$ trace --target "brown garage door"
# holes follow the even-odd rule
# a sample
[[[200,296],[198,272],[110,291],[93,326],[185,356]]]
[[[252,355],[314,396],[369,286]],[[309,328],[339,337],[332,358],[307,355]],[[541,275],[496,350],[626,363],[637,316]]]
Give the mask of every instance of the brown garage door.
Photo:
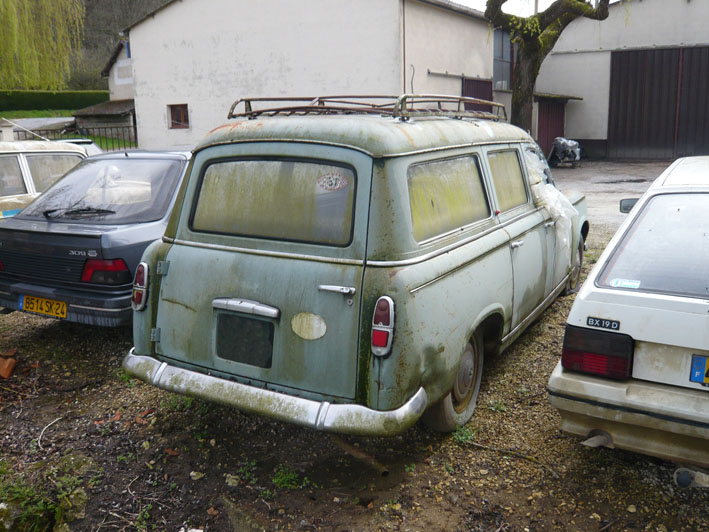
[[[709,47],[678,49],[642,50],[616,52],[612,53],[609,119],[608,154],[611,158],[668,159],[685,155],[709,154],[709,107],[706,101],[707,80],[709,75]]]

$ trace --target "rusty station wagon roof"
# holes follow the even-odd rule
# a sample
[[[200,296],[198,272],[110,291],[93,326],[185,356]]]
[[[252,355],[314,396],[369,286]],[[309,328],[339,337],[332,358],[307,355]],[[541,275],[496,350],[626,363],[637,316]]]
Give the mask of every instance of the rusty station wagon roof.
[[[350,147],[377,157],[392,156],[484,143],[531,141],[531,137],[518,127],[504,123],[481,119],[468,119],[429,117],[419,117],[406,120],[389,116],[350,115],[318,115],[262,117],[250,120],[238,120],[214,129],[196,148],[195,152],[214,145],[258,141],[268,141],[309,142]]]

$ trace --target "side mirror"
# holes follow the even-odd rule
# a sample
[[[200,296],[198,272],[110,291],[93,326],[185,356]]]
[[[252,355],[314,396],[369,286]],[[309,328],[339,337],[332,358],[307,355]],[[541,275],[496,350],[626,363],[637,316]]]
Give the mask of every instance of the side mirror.
[[[639,198],[628,198],[626,199],[621,199],[619,209],[621,213],[629,213],[635,205]]]

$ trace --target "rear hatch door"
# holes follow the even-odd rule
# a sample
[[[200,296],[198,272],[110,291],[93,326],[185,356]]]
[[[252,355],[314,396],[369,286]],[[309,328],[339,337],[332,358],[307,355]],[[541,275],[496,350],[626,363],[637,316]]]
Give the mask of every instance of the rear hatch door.
[[[281,143],[250,143],[214,147],[198,152],[185,194],[176,239],[167,256],[166,273],[162,279],[157,321],[160,336],[155,350],[164,357],[256,385],[329,397],[353,399],[356,391],[361,297],[372,163],[370,156],[344,148],[307,144]]]

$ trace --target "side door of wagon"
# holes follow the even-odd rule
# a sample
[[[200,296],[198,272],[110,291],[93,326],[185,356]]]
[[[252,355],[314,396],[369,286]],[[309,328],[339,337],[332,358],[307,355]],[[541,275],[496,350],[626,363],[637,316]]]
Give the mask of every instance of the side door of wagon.
[[[366,241],[372,161],[369,156],[349,149],[302,143],[263,142],[215,146],[196,153],[174,243],[167,256],[169,267],[161,285],[157,322],[159,337],[157,352],[174,360],[250,384],[307,396],[354,399],[357,385],[359,322]]]
[[[518,149],[511,145],[486,147],[485,153],[496,204],[498,219],[509,235],[511,259],[513,267],[513,304],[512,329],[521,324],[547,296],[547,270],[554,267],[548,264],[548,239],[554,236],[545,226],[549,219],[548,211],[534,205],[522,168],[522,156]]]

